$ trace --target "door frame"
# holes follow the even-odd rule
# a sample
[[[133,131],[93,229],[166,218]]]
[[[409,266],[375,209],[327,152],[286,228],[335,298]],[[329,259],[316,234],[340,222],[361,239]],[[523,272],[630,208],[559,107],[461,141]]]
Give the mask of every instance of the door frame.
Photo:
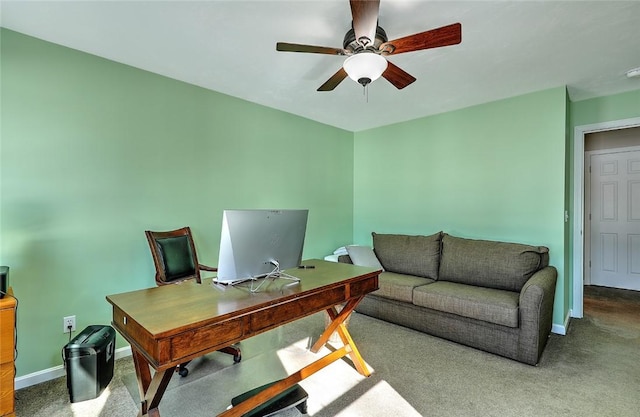
[[[572,235],[573,239],[573,246],[572,250],[573,258],[573,272],[572,276],[573,286],[573,300],[570,315],[575,318],[583,318],[583,297],[584,275],[583,267],[584,263],[584,229],[585,221],[584,214],[585,180],[584,176],[585,154],[584,148],[585,140],[585,136],[590,133],[613,130],[636,127],[640,127],[640,117],[632,118],[586,125],[576,126],[574,129],[573,146],[574,144],[573,165],[573,216],[574,214]]]

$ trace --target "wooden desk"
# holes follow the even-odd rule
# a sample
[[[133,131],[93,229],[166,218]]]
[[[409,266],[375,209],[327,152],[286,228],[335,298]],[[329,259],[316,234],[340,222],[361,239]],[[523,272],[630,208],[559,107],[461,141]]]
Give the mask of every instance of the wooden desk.
[[[279,279],[264,285],[258,293],[251,293],[246,286],[227,287],[224,291],[212,285],[210,280],[205,280],[200,285],[193,282],[156,287],[106,297],[113,307],[113,325],[131,345],[137,375],[141,401],[139,416],[159,417],[158,406],[177,365],[287,323],[324,310],[333,320],[310,350],[317,353],[336,330],[345,345],[218,416],[225,417],[240,416],[333,362],[348,355],[359,373],[369,377],[370,372],[355,345],[343,322],[366,294],[377,289],[380,270],[318,260],[310,260],[303,263],[316,265],[316,269],[290,269],[288,273],[300,278],[300,283]],[[346,304],[339,314],[334,306]],[[149,365],[156,371],[152,376]]]

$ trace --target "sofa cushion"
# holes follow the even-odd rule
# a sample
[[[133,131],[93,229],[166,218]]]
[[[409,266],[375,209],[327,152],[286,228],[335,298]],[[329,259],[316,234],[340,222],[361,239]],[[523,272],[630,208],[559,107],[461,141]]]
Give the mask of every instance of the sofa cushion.
[[[392,299],[405,302],[412,303],[413,299],[413,291],[415,287],[422,286],[433,283],[434,280],[427,278],[423,278],[410,275],[406,275],[390,272],[382,272],[379,276],[378,280],[379,284],[379,289],[371,293],[381,297]]]
[[[438,279],[440,256],[441,232],[428,236],[416,236],[392,234],[378,234],[372,232],[374,250],[377,257],[386,271],[395,272],[401,274],[412,275],[434,279]]]
[[[450,282],[440,281],[414,288],[413,304],[431,309],[514,328],[518,327],[519,317],[519,293]]]
[[[354,265],[361,266],[372,267],[380,269],[384,269],[377,258],[372,248],[365,246],[350,245],[346,247],[347,253],[351,260]]]
[[[548,248],[540,246],[531,246],[522,244],[480,240],[463,239],[444,234],[442,241],[442,255],[439,274],[440,280],[519,292],[525,283],[535,272],[548,264]]]

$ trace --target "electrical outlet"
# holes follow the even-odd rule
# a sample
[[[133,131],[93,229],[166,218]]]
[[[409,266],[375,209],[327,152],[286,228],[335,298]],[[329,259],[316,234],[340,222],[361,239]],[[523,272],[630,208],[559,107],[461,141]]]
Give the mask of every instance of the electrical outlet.
[[[75,331],[76,329],[76,316],[74,315],[72,316],[68,316],[63,318],[63,333],[68,333],[71,331]]]

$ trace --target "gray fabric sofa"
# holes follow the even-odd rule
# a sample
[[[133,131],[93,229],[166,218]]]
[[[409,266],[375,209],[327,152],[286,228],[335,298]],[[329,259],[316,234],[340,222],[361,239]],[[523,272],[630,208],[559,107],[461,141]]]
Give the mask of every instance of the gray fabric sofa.
[[[384,269],[379,278],[379,289],[365,297],[357,308],[357,312],[532,365],[537,364],[550,334],[557,274],[556,268],[549,266],[549,256],[547,247],[491,241],[459,238],[441,232],[430,236],[416,236],[372,233],[375,256]],[[338,261],[353,263],[349,255],[341,255]]]

